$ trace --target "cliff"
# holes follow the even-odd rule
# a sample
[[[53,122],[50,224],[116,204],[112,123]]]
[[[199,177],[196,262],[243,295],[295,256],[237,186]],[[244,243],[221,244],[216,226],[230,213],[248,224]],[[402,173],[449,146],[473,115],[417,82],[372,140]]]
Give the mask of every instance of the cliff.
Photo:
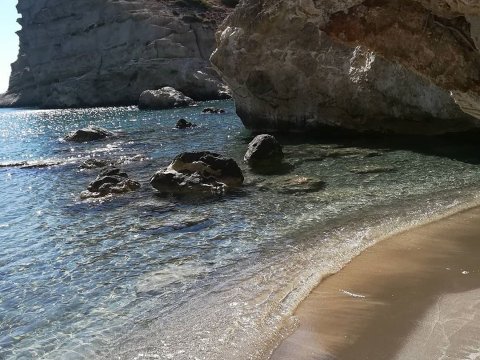
[[[257,131],[321,131],[327,127],[344,128],[351,130],[409,134],[435,134],[464,131],[480,126],[480,6],[477,1],[463,0],[276,0],[243,0],[217,34],[218,47],[211,59],[231,89],[237,106],[237,112],[246,126]]]
[[[231,9],[218,0],[81,0],[19,0],[17,8],[22,17],[18,20],[23,28],[19,31],[20,47],[18,59],[13,65],[8,91],[0,101],[2,105],[23,106],[65,107],[134,104],[138,101],[140,93],[144,90],[172,86],[195,99],[208,99],[221,97],[224,87],[210,65],[209,58],[215,46],[214,34],[218,25]]]

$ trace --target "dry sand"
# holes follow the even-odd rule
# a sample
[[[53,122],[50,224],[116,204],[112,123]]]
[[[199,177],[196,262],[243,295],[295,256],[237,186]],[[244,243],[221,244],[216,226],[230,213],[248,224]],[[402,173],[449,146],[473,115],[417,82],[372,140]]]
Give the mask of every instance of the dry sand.
[[[274,352],[271,359],[278,360],[334,359],[343,360],[387,360],[480,359],[480,207],[457,213],[446,218],[401,233],[378,243],[354,259],[341,271],[323,281],[300,305],[295,313],[300,325],[292,335],[286,338]]]

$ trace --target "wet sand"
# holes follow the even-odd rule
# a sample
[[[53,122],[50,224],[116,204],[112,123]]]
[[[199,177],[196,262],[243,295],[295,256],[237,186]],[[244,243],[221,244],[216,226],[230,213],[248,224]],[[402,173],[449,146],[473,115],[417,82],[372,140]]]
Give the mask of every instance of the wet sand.
[[[294,315],[299,319],[299,326],[292,335],[286,338],[274,352],[271,359],[278,360],[334,359],[343,360],[387,360],[480,359],[480,206],[458,213],[434,222],[414,228],[381,241],[354,259],[341,271],[323,281],[300,305]]]

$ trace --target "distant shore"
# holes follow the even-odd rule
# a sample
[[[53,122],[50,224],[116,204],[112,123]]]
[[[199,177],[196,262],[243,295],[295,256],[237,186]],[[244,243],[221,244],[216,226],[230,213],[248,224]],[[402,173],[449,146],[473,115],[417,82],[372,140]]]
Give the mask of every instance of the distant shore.
[[[480,352],[480,207],[474,207],[424,225],[419,226],[388,238],[370,248],[354,259],[341,271],[322,282],[300,305],[295,313],[300,325],[274,352],[271,359],[278,360],[336,359],[341,360],[381,360],[466,359]]]

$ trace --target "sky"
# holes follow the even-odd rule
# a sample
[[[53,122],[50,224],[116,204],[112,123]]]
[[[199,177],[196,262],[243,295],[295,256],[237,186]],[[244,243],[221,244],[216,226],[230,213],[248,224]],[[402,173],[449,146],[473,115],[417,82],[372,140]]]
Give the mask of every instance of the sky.
[[[19,16],[16,9],[17,0],[0,0],[0,42],[1,46],[0,55],[0,94],[6,91],[8,87],[8,82],[11,70],[10,64],[16,60],[18,53],[18,36],[14,33],[21,28],[19,24],[16,21]]]

